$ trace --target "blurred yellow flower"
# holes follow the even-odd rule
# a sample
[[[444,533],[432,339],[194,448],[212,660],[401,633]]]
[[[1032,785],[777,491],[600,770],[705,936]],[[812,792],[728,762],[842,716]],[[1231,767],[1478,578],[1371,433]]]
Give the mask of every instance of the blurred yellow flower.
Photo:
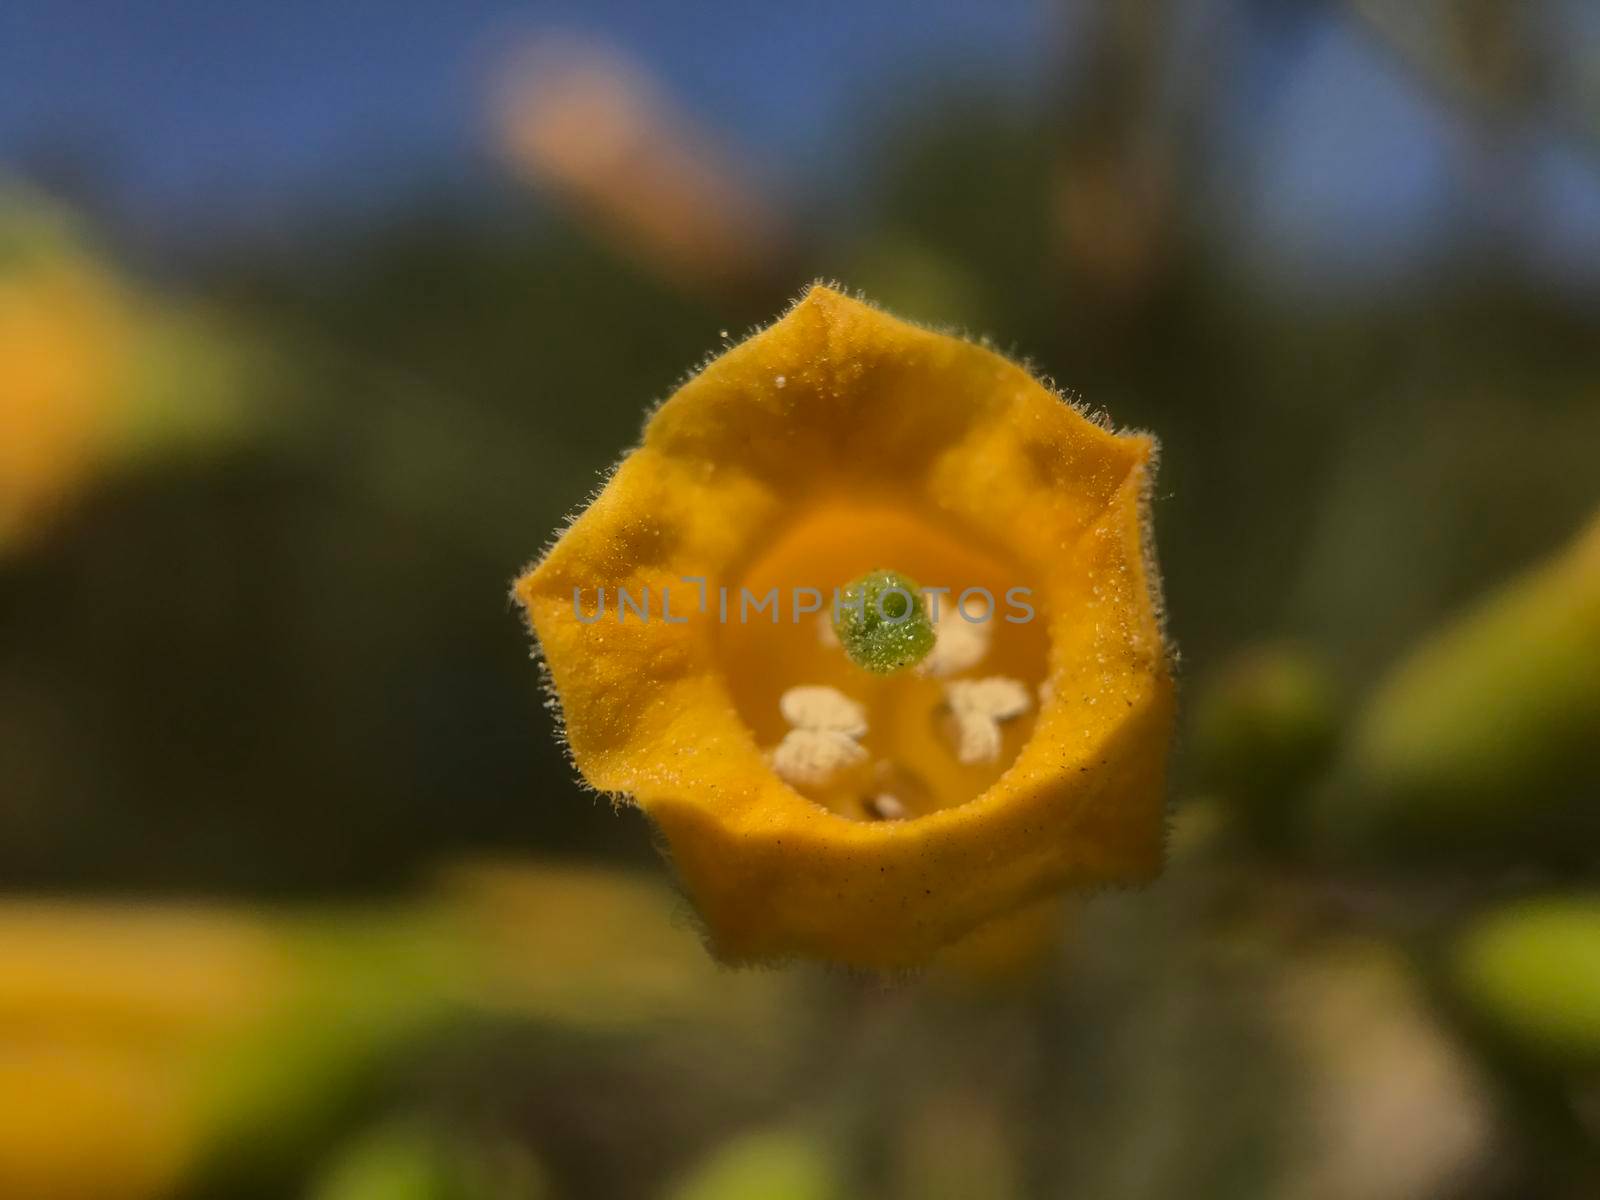
[[[1073,409],[1017,365],[976,344],[922,330],[818,285],[776,324],[712,362],[661,407],[606,487],[516,586],[544,655],[576,766],[595,789],[636,802],[654,821],[719,954],[734,961],[802,955],[879,968],[914,964],[985,923],[1064,887],[1146,880],[1160,867],[1165,762],[1174,706],[1146,506],[1156,444],[1147,435],[1116,435]],[[828,596],[880,568],[916,582],[939,630],[935,649],[915,668],[881,676],[855,666],[831,632]]]
[[[0,908],[0,942],[7,950],[0,958],[0,1027],[65,1031],[93,1028],[156,1042],[251,1019],[268,1009],[287,973],[281,948],[255,921],[212,910],[43,901],[13,901]]]
[[[670,890],[627,873],[551,863],[453,864],[439,893],[392,907],[254,911],[206,905],[13,899],[0,903],[0,1192],[4,1200],[143,1200],[291,1174],[360,1103],[377,1072],[430,1032],[458,1019],[521,1020],[597,1036],[698,1023],[737,1043],[744,1058],[785,1053],[796,1006],[792,975],[753,974],[729,984],[709,965]]]
[[[186,1078],[152,1061],[149,1052],[124,1045],[72,1040],[17,1045],[0,1038],[0,1194],[11,1200],[149,1200],[171,1194],[193,1154],[192,1122]]]
[[[37,537],[96,477],[116,469],[145,466],[179,454],[221,446],[257,429],[260,409],[258,390],[279,369],[266,347],[199,308],[170,305],[123,281],[66,213],[23,190],[8,189],[0,179],[0,553]]]
[[[87,261],[73,256],[23,256],[20,262],[0,261],[0,548],[22,537],[56,509],[94,466],[106,417],[116,404],[116,382],[128,350],[129,327],[113,283]]]
[[[0,910],[0,1125],[0,1195],[28,1200],[132,1200],[169,1194],[203,1151],[207,1078],[217,1051],[260,1021],[291,987],[294,975],[282,948],[256,921],[214,910],[12,901]]]

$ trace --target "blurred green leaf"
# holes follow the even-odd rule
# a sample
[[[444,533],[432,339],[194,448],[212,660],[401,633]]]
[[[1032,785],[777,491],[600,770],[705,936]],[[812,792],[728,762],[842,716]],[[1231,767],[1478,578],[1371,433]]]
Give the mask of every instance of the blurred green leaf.
[[[777,1131],[743,1135],[717,1149],[670,1192],[671,1200],[843,1200],[848,1194],[827,1151],[816,1139],[797,1133]]]
[[[1516,579],[1428,639],[1390,674],[1363,709],[1353,735],[1345,771],[1324,815],[1334,837],[1373,845],[1387,836],[1414,846],[1424,841],[1451,847],[1510,836],[1526,844],[1542,836],[1544,847],[1560,855],[1591,853],[1592,842],[1573,840],[1573,833],[1597,828],[1592,793],[1600,774],[1600,580],[1600,522],[1595,522],[1560,556]]]
[[[480,1148],[454,1140],[420,1122],[399,1121],[373,1130],[340,1149],[313,1185],[308,1200],[537,1200],[548,1193],[534,1163],[524,1155],[515,1155],[508,1164],[503,1154],[497,1162]]]
[[[1453,954],[1454,976],[1459,989],[1475,1011],[1518,1049],[1549,1066],[1570,1072],[1600,1065],[1600,895],[1570,895],[1529,900],[1490,911],[1470,924],[1457,940]]]

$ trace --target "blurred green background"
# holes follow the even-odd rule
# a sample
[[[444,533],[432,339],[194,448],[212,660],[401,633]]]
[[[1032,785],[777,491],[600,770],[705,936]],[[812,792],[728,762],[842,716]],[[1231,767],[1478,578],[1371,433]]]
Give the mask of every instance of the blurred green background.
[[[115,13],[25,0],[0,13],[0,988],[0,1195],[23,1197],[559,1198],[1500,1197],[1600,1196],[1600,17],[1583,0],[1154,0],[653,5],[129,5]],[[774,316],[814,278],[834,279],[903,316],[984,336],[1120,424],[1152,429],[1164,444],[1155,518],[1183,694],[1168,875],[1150,889],[1075,902],[1046,947],[886,982],[804,967],[729,973],[706,959],[640,818],[582,794],[556,742],[508,583],[637,436],[643,413],[707,356]]]

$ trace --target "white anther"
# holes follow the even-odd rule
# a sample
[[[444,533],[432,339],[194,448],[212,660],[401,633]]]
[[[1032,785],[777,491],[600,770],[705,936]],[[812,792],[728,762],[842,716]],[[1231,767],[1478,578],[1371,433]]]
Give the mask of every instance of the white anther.
[[[1002,746],[1001,730],[997,721],[981,714],[970,712],[954,712],[956,752],[957,759],[963,766],[995,761],[999,756]]]
[[[839,732],[853,738],[861,738],[868,730],[866,714],[862,706],[838,690],[828,686],[798,686],[785,691],[779,701],[780,711],[789,724],[799,730]]]
[[[958,712],[967,711],[983,715],[997,721],[1003,721],[1019,716],[1032,706],[1028,690],[1020,681],[1000,676],[995,676],[977,680],[952,681],[944,686],[945,697],[952,710]]]
[[[903,803],[892,794],[883,793],[864,800],[863,807],[869,816],[875,819],[888,821],[905,819],[907,811]]]
[[[944,611],[935,625],[935,645],[917,667],[918,673],[935,678],[945,678],[970,669],[982,661],[989,651],[993,628],[989,622],[969,622],[953,611]]]
[[[998,760],[1002,747],[1001,722],[1015,718],[1031,708],[1031,700],[1027,689],[1020,681],[997,676],[978,680],[953,681],[945,685],[945,700],[953,719],[956,757],[964,766]]]
[[[778,775],[792,785],[804,787],[824,787],[843,772],[865,760],[868,753],[849,736],[838,731],[798,729],[791,730],[770,754],[771,764]]]

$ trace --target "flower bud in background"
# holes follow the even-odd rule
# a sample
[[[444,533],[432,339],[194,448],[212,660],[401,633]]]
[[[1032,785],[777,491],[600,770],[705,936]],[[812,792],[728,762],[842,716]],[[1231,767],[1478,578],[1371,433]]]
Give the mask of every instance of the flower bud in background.
[[[1382,683],[1358,719],[1337,795],[1325,815],[1334,838],[1364,842],[1391,837],[1409,842],[1462,842],[1513,835],[1520,840],[1545,835],[1548,848],[1591,855],[1594,845],[1569,835],[1597,827],[1593,802],[1600,778],[1600,520],[1596,519],[1573,543],[1546,563],[1513,580],[1425,642]]]
[[[1191,749],[1202,786],[1219,794],[1242,818],[1255,836],[1272,845],[1285,842],[1299,813],[1299,794],[1325,762],[1334,745],[1339,717],[1335,689],[1325,666],[1309,648],[1283,644],[1254,647],[1235,657],[1200,688],[1195,702]]]
[[[482,1146],[457,1138],[422,1121],[394,1121],[367,1132],[339,1148],[324,1167],[310,1191],[309,1200],[541,1200],[550,1193],[538,1166],[527,1154],[509,1146]]]
[[[1456,940],[1452,958],[1455,983],[1474,1012],[1518,1051],[1558,1071],[1573,1071],[1600,1066],[1600,894],[1534,898],[1494,910],[1474,920]]]
[[[667,1193],[670,1200],[799,1200],[844,1200],[855,1194],[846,1188],[822,1140],[797,1132],[779,1130],[738,1136],[710,1153]]]

